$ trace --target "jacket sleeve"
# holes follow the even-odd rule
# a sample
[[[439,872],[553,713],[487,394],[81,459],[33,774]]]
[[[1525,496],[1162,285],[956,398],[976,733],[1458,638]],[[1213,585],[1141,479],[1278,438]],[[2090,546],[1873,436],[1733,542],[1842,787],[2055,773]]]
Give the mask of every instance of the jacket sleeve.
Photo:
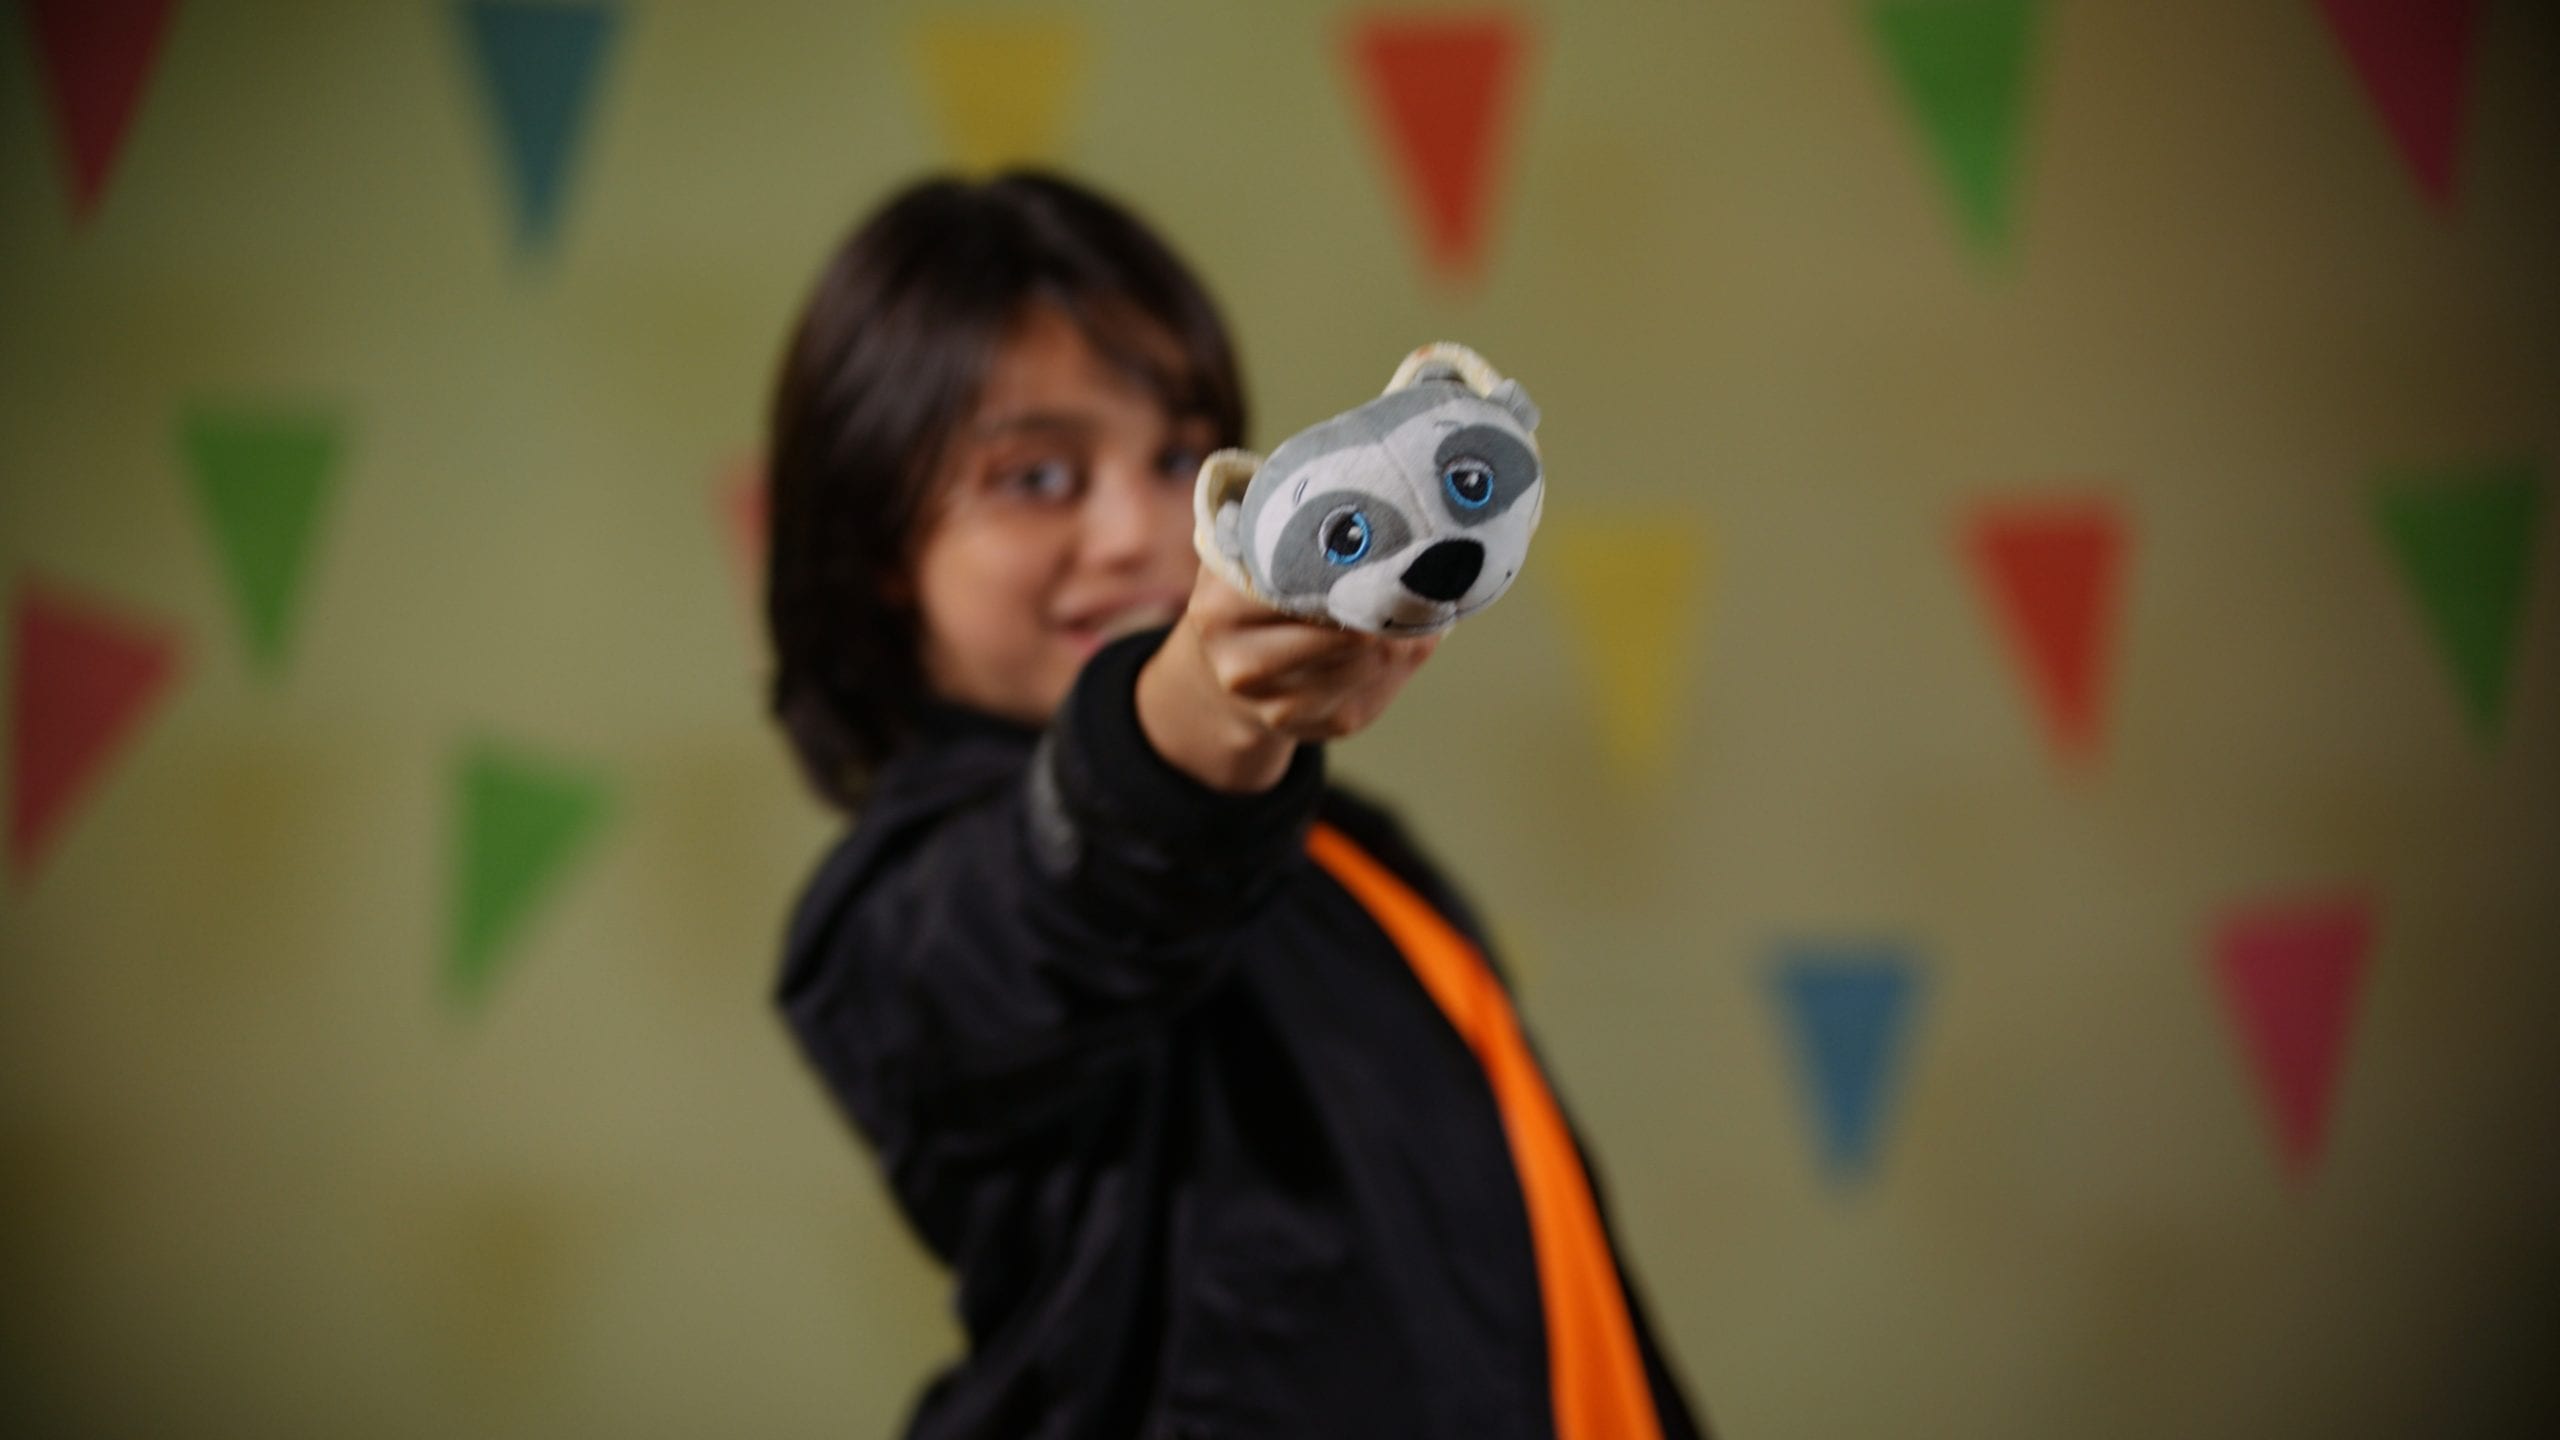
[[[919,1124],[964,1143],[1001,1143],[1075,1100],[1216,977],[1228,933],[1278,882],[1304,837],[1323,786],[1321,749],[1302,745],[1279,785],[1259,795],[1227,796],[1195,783],[1153,752],[1136,720],[1136,674],[1164,637],[1157,630],[1106,646],[1087,666],[1029,760],[968,797],[875,838],[875,848],[847,873],[820,877],[835,892],[805,909],[781,1001],[804,1049],[894,1168]]]

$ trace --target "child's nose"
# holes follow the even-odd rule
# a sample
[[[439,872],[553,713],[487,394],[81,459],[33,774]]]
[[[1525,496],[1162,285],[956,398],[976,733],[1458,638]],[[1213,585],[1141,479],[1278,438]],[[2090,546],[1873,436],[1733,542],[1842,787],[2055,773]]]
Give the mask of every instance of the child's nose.
[[[1083,508],[1084,543],[1089,559],[1100,565],[1150,558],[1166,541],[1167,530],[1181,528],[1188,516],[1187,503],[1179,508],[1167,503],[1172,493],[1159,476],[1146,467],[1120,467],[1100,475],[1088,491]]]

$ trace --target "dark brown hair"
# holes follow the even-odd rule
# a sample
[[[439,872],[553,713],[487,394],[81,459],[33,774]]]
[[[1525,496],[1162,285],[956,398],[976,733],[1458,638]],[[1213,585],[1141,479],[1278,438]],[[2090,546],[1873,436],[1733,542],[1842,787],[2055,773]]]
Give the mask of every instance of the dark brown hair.
[[[770,702],[811,785],[839,810],[858,806],[878,765],[903,741],[927,695],[919,657],[919,617],[900,592],[947,441],[973,408],[994,351],[1028,306],[1047,303],[1066,313],[1101,354],[1148,386],[1174,415],[1209,418],[1222,446],[1241,444],[1246,420],[1238,365],[1224,326],[1201,284],[1158,236],[1115,202],[1055,175],[1016,170],[979,183],[933,177],[897,193],[850,233],[821,274],[785,352],[773,400],[768,448],[770,500],[766,610],[776,664]]]

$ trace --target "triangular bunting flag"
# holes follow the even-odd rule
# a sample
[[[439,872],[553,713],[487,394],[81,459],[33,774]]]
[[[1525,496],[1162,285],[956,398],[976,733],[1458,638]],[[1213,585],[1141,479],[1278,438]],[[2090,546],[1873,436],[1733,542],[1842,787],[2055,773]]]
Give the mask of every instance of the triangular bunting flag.
[[[1086,46],[1082,22],[1066,14],[934,16],[912,32],[912,49],[943,131],[953,164],[965,171],[985,175],[1010,165],[1052,162],[1060,150],[1064,115],[1084,76]]]
[[[473,1003],[485,997],[502,954],[540,899],[600,829],[610,810],[607,787],[597,776],[484,744],[465,754],[457,780],[458,815],[454,835],[453,912],[446,979],[448,990],[458,1002]]]
[[[2479,739],[2493,741],[2499,729],[2529,585],[2531,548],[2540,503],[2539,482],[2532,463],[2521,463],[2397,472],[2385,475],[2375,503],[2378,521],[2456,678]]]
[[[1872,1171],[1882,1121],[1900,1077],[1910,1019],[1919,984],[1918,970],[1901,946],[1885,943],[1784,946],[1773,981],[1821,1136],[1825,1166],[1835,1181],[1855,1180]]]
[[[1972,518],[1965,539],[1969,557],[2011,647],[2035,689],[2053,743],[2066,759],[2091,760],[2098,751],[2112,661],[2127,525],[2114,504],[2097,498],[1987,505]]]
[[[751,457],[735,462],[722,473],[715,496],[719,520],[741,592],[752,612],[760,608],[768,538],[769,495],[761,457]]]
[[[179,638],[166,626],[117,614],[38,583],[22,579],[15,592],[11,775],[10,860],[15,879],[24,884],[41,862],[67,816],[168,687],[179,667]]]
[[[26,9],[37,59],[48,94],[69,179],[73,214],[76,221],[89,220],[99,203],[150,76],[173,9],[172,0],[27,0]]]
[[[199,497],[226,566],[252,659],[261,672],[272,676],[283,664],[301,580],[307,568],[312,539],[341,451],[341,428],[326,414],[205,408],[189,415],[181,424],[180,445],[195,476]]]
[[[605,58],[620,18],[616,6],[594,3],[533,3],[529,0],[465,0],[461,7],[463,28],[484,89],[511,184],[519,247],[528,251],[546,248],[556,231]]]
[[[582,1334],[580,1297],[593,1294],[597,1261],[605,1252],[580,1201],[538,1180],[502,1172],[493,1178],[461,1167],[420,1180],[403,1194],[402,1219],[396,1237],[386,1236],[381,1257],[385,1277],[400,1285],[397,1302],[417,1344],[416,1360],[436,1363],[438,1382],[484,1401],[521,1402],[569,1379],[576,1371]]]
[[[2001,254],[2010,235],[2015,188],[2021,162],[2029,69],[2042,7],[2039,0],[1884,0],[1869,7],[1871,27],[1905,100],[1915,114],[1955,200],[1968,237],[1980,255]]]
[[[1375,130],[1389,154],[1432,268],[1448,278],[1470,280],[1480,271],[1486,216],[1495,201],[1530,34],[1520,21],[1506,13],[1371,15],[1352,24],[1347,43],[1349,65],[1365,94]]]
[[[2438,210],[2451,211],[2455,199],[2459,153],[2478,5],[2475,0],[2319,0],[2320,8],[2414,177]]]
[[[2362,983],[2372,927],[2369,907],[2361,896],[2350,896],[2250,905],[2223,919],[2214,938],[2214,959],[2222,993],[2273,1120],[2289,1176],[2299,1185],[2315,1170],[2323,1152],[2331,1101]]]
[[[1606,753],[1622,778],[1640,783],[1659,778],[1668,759],[1690,679],[1703,617],[1707,544],[1700,524],[1689,515],[1670,514],[1546,525],[1535,570],[1558,597],[1573,630],[1573,651],[1588,668],[1590,695]]]

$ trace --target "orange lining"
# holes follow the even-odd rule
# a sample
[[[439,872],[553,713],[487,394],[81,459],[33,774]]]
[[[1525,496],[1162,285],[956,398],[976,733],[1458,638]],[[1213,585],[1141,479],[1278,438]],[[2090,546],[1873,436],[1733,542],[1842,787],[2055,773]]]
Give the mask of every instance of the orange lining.
[[[1546,1318],[1553,1408],[1560,1440],[1660,1440],[1659,1424],[1616,1269],[1583,1168],[1564,1119],[1522,1037],[1507,996],[1472,944],[1404,883],[1332,826],[1317,825],[1309,836],[1308,853],[1370,913],[1403,954],[1433,1000],[1476,1055],[1494,1093],[1520,1180],[1532,1235]]]

